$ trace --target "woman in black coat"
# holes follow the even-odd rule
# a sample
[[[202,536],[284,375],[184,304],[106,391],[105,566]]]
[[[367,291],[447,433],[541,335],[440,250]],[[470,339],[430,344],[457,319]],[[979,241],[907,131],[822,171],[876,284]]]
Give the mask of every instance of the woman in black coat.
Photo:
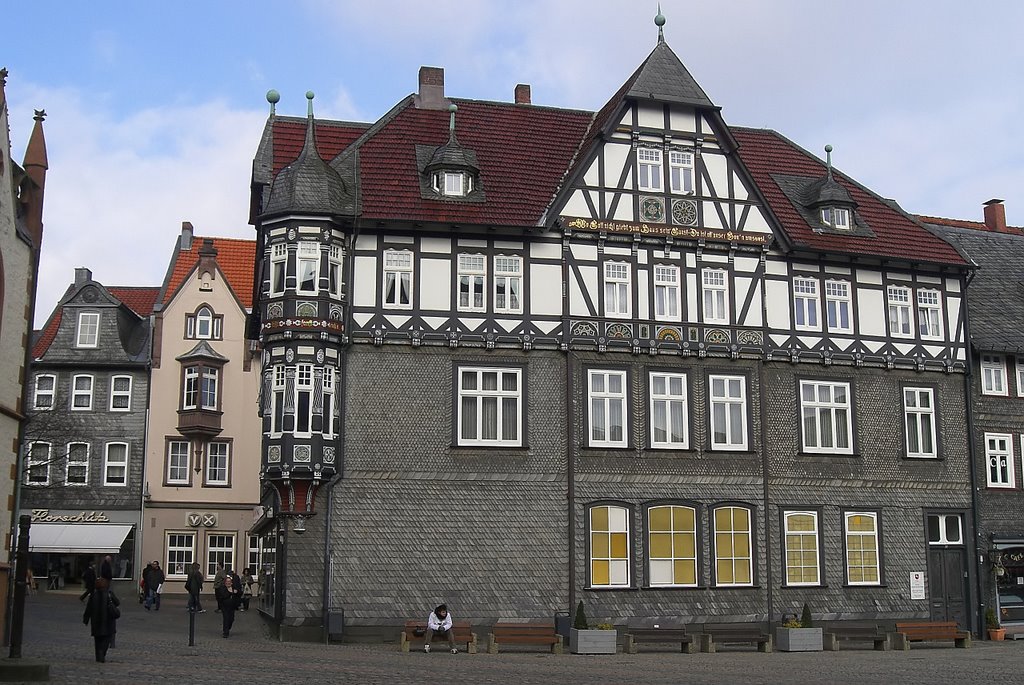
[[[223,620],[223,637],[227,639],[234,621],[235,612],[241,600],[241,591],[235,584],[231,575],[226,575],[224,579],[224,584],[217,588],[215,592],[216,597],[221,607],[221,611]]]
[[[110,588],[109,580],[102,578],[97,578],[94,591],[89,597],[83,617],[83,623],[87,625],[91,623],[91,633],[94,637],[96,662],[105,662],[106,654],[116,633],[116,620],[120,617],[119,600]]]

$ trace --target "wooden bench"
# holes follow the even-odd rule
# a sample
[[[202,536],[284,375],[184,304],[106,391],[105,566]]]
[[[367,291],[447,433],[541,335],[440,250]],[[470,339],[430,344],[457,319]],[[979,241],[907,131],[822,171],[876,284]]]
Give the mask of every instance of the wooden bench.
[[[405,627],[400,636],[400,647],[402,652],[409,652],[411,643],[416,642],[425,642],[425,634],[427,625],[425,621],[410,620],[405,622]],[[467,622],[454,622],[451,630],[454,632],[455,643],[460,645],[465,644],[465,652],[472,654],[477,653],[477,635],[471,631],[471,625]],[[432,642],[443,640],[447,644],[447,640],[435,632]]]
[[[716,653],[716,643],[739,643],[756,644],[759,652],[768,653],[773,652],[773,640],[771,634],[764,630],[761,624],[753,623],[732,623],[728,624],[705,624],[702,633],[699,637],[700,651],[706,653]]]
[[[499,650],[499,645],[510,643],[544,645],[549,645],[552,654],[563,654],[563,636],[556,634],[554,626],[549,624],[533,623],[498,623],[493,626],[488,636],[487,653],[496,654]]]
[[[870,622],[860,622],[850,621],[831,625],[823,631],[823,650],[828,651],[839,651],[838,640],[848,640],[865,642],[869,641],[873,643],[873,648],[878,651],[889,651],[891,647],[890,637],[880,625]]]
[[[687,633],[684,626],[658,626],[654,627],[629,627],[625,635],[625,653],[634,654],[638,651],[637,645],[642,642],[646,643],[679,644],[681,653],[692,654],[696,651],[695,636]]]
[[[916,641],[930,641],[953,640],[956,648],[971,648],[971,636],[970,632],[959,629],[956,622],[897,622],[895,632],[892,637],[894,649],[906,651],[910,649],[910,643]]]

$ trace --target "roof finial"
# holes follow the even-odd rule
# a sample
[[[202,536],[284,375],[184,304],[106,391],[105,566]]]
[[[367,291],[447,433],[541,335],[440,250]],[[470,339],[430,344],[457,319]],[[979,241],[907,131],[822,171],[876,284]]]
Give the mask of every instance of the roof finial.
[[[832,167],[831,154],[833,150],[833,146],[827,143],[824,149],[826,153],[827,172],[828,178],[832,179]]]
[[[36,121],[43,121],[47,115],[45,110],[34,110],[34,115],[33,119]]]
[[[6,85],[6,79],[8,75],[8,71],[6,67],[0,69],[0,87]]]
[[[455,142],[455,117],[458,107],[455,103],[451,103],[448,108],[450,115],[450,122],[449,126],[450,130],[450,138],[449,142]]]
[[[664,42],[664,35],[663,28],[666,22],[666,18],[662,13],[661,7],[659,2],[658,9],[658,13],[655,18],[654,22],[658,27],[658,33],[659,31],[658,40],[659,44]]]
[[[267,91],[266,98],[271,107],[270,112],[271,116],[274,116],[276,113],[276,105],[280,100],[280,93],[274,89],[272,89]]]
[[[306,96],[308,102],[307,111],[307,116],[312,119],[313,115],[313,100],[315,96],[314,92],[310,90],[306,92],[305,96]]]

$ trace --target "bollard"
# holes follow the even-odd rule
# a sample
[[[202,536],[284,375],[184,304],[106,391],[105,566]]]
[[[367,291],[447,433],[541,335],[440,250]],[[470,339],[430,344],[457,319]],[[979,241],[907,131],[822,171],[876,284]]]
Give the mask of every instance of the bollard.
[[[195,647],[195,619],[196,611],[195,606],[189,606],[189,640],[188,647]]]
[[[25,600],[27,581],[27,572],[29,561],[28,551],[29,543],[29,532],[31,519],[30,515],[20,515],[19,520],[19,531],[17,543],[15,570],[15,587],[13,600],[9,658],[15,659],[22,657],[22,646]]]

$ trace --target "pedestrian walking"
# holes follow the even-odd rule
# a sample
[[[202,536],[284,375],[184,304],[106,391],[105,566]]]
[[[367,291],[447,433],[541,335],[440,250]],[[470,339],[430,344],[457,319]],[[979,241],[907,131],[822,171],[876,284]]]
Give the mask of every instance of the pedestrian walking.
[[[145,569],[143,575],[143,580],[145,588],[145,607],[147,611],[150,610],[151,606],[155,606],[155,610],[159,612],[161,596],[165,579],[165,575],[160,566],[159,562],[154,560]]]
[[[242,604],[241,611],[246,612],[249,610],[250,601],[253,595],[252,587],[255,581],[252,572],[250,568],[244,568],[242,576]]]
[[[84,591],[80,596],[80,601],[85,601],[94,591],[97,578],[94,560],[90,560],[85,571],[82,573],[82,580],[84,587]]]
[[[202,589],[204,578],[199,563],[194,563],[185,584],[185,589],[189,593],[188,610],[200,613],[205,613],[201,606],[200,593]]]
[[[108,649],[112,645],[116,632],[116,621],[120,617],[119,600],[110,588],[110,581],[104,577],[96,580],[94,589],[89,598],[83,617],[83,623],[87,625],[91,624],[91,633],[94,638],[96,661],[101,663],[105,662]]]
[[[102,565],[101,563],[100,577],[109,581],[113,580],[113,564],[111,555],[106,555],[103,560]]]
[[[216,612],[218,613],[222,612],[223,607],[220,599],[221,595],[218,591],[223,585],[227,572],[222,562],[217,562],[216,571],[213,582],[213,587],[217,604]]]
[[[235,585],[231,575],[226,575],[223,583],[220,587],[216,589],[215,593],[221,608],[223,624],[223,637],[228,638],[233,624],[236,610],[241,600],[241,590]]]

